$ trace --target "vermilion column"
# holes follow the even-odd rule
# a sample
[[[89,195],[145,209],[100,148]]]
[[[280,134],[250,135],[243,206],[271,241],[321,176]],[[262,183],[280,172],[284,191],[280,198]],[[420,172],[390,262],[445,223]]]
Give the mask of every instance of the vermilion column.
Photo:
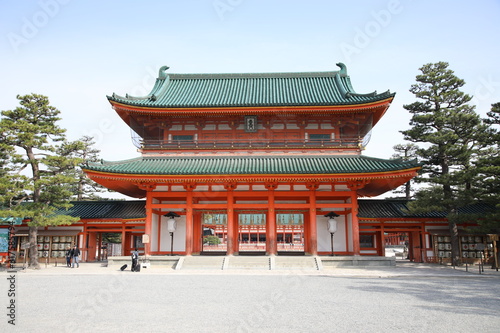
[[[238,227],[235,225],[234,210],[234,192],[235,184],[226,184],[225,187],[227,191],[227,236],[226,234],[227,240],[227,255],[233,255],[235,251],[236,244],[235,233],[235,229]]]
[[[266,184],[268,191],[268,210],[266,226],[266,255],[276,255],[277,253],[276,219],[275,204],[275,190],[278,185],[273,183],[271,184]]]
[[[201,218],[201,214],[197,212],[194,212],[193,215],[194,224],[193,227],[193,235],[194,233],[193,240],[194,240],[193,245],[193,252],[194,254],[198,254],[201,252],[202,248],[202,229]]]
[[[317,224],[316,220],[317,216],[316,197],[315,193],[317,188],[318,188],[318,184],[308,184],[307,186],[310,191],[309,196],[309,204],[310,208],[309,217],[309,251],[308,251],[310,255],[317,255]]]
[[[356,191],[352,191],[351,194],[352,211],[351,214],[352,223],[353,243],[353,254],[356,255],[360,255],[360,242],[359,229],[358,210],[358,206],[357,195]]]
[[[379,256],[385,256],[385,244],[386,240],[385,239],[384,220],[380,220],[380,247]]]
[[[122,225],[121,238],[122,242],[121,251],[121,255],[124,256],[125,254],[125,247],[126,237],[125,222],[123,222]]]
[[[90,261],[89,257],[88,244],[87,238],[89,237],[88,235],[87,226],[87,222],[84,222],[83,239],[82,244],[80,244],[80,248],[81,248],[83,253],[82,257],[84,261]]]
[[[193,249],[194,224],[193,213],[193,190],[195,186],[189,184],[184,186],[187,191],[186,202],[187,200],[186,213],[186,243],[185,248],[186,246],[185,255],[192,255]]]
[[[146,197],[146,204],[145,211],[146,209],[145,230],[145,234],[149,236],[149,238],[150,242],[145,244],[144,243],[145,249],[144,247],[145,255],[149,256],[151,252],[151,242],[152,228],[153,208],[152,210],[153,193],[152,191],[148,191]]]

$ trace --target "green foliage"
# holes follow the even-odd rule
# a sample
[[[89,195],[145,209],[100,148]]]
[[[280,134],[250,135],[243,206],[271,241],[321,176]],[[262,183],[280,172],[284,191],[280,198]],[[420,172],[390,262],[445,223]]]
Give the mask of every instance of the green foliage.
[[[114,243],[118,244],[122,243],[122,237],[121,233],[102,233],[102,239],[103,243]]]
[[[488,133],[488,128],[475,111],[475,107],[468,104],[472,97],[459,90],[466,83],[454,75],[453,71],[448,68],[448,63],[444,62],[425,64],[420,68],[421,74],[416,77],[417,83],[412,85],[410,90],[418,100],[403,107],[413,115],[410,121],[411,128],[402,132],[406,141],[421,143],[416,153],[424,164],[419,181],[427,183],[429,186],[421,189],[416,195],[416,200],[410,207],[413,212],[443,211],[446,213],[452,238],[452,250],[454,264],[459,262],[457,222],[462,218],[458,213],[460,208],[470,204],[476,200],[476,171],[473,163],[483,153],[485,146],[481,142]]]
[[[69,175],[77,180],[77,181],[71,184],[71,190],[73,193],[73,198],[79,201],[86,200],[102,200],[96,193],[101,193],[109,190],[88,178],[81,168],[79,167],[68,170]],[[101,151],[93,147],[95,143],[92,137],[84,136],[77,141],[78,145],[73,147],[70,151],[71,156],[82,160],[83,161],[88,161],[95,162],[99,160],[98,153]]]
[[[217,245],[221,243],[220,239],[216,236],[206,236],[203,238],[203,242],[204,244],[213,245]]]
[[[65,136],[65,130],[58,126],[60,111],[51,106],[46,96],[32,94],[17,97],[21,105],[14,110],[2,111],[0,123],[0,149],[2,156],[2,180],[0,184],[0,198],[3,208],[0,212],[0,216],[30,217],[30,266],[38,266],[36,244],[36,228],[51,225],[71,224],[79,219],[54,214],[57,208],[70,207],[69,200],[72,194],[71,185],[77,181],[70,171],[74,169],[84,161],[73,153],[84,146],[80,141],[68,142]]]
[[[494,209],[480,220],[481,225],[486,232],[500,232],[500,149],[499,145],[500,141],[500,132],[498,128],[500,124],[500,103],[494,103],[492,108],[484,122],[490,126],[486,135],[481,138],[481,141],[486,147],[475,163],[477,172],[475,180],[476,197],[485,202],[490,204]]]
[[[442,198],[441,203],[446,211],[451,211],[474,200],[474,194],[471,190],[474,174],[472,167],[472,163],[479,153],[482,146],[478,143],[479,139],[486,131],[487,127],[482,122],[479,116],[475,111],[473,106],[466,104],[471,100],[470,96],[458,90],[466,83],[455,76],[452,70],[448,69],[448,64],[444,62],[433,64],[427,64],[420,68],[422,74],[417,76],[417,83],[411,86],[411,90],[420,101],[404,106],[412,115],[410,123],[411,129],[402,132],[406,140],[417,143],[424,143],[415,151],[424,164],[422,175],[418,181],[440,186]],[[435,191],[438,187],[432,186],[422,191]]]
[[[398,159],[404,161],[406,161],[418,159],[416,152],[418,148],[417,144],[410,143],[405,144],[400,144],[393,146],[395,153],[391,157],[391,159]],[[406,183],[398,188],[392,191],[392,193],[397,194],[404,194],[407,200],[411,199],[413,190],[412,185],[412,179]]]

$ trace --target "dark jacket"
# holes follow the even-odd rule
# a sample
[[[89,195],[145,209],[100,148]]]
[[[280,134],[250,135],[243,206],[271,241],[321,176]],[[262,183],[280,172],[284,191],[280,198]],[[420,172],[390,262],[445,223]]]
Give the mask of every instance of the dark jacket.
[[[74,248],[70,250],[70,253],[71,257],[76,257],[80,255],[80,250],[78,248]]]
[[[131,255],[132,259],[132,260],[136,260],[138,259],[138,255],[139,256],[137,251],[133,251]]]

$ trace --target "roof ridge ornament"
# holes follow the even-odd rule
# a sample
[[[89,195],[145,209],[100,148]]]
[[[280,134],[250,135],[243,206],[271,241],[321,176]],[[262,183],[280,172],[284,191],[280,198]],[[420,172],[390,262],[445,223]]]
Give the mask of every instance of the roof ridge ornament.
[[[167,77],[166,71],[170,68],[169,67],[165,65],[166,66],[162,66],[159,70],[158,79],[166,79]]]
[[[339,74],[342,75],[347,76],[347,68],[345,64],[341,62],[336,63],[336,64],[339,68],[340,66],[340,69]]]

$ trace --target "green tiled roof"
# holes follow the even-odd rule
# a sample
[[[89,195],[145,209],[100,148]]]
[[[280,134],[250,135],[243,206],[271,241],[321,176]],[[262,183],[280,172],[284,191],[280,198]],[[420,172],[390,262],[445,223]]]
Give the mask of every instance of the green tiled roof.
[[[412,214],[408,212],[408,200],[371,200],[363,199],[358,201],[359,205],[358,217],[363,218],[445,218],[447,214],[443,210],[442,212],[436,211],[429,212],[418,214]],[[493,208],[489,205],[484,203],[477,203],[464,207],[460,208],[459,211],[462,214],[483,214]]]
[[[79,217],[82,219],[140,219],[145,217],[145,201],[74,201],[72,207],[68,209],[59,209],[55,214],[63,215],[67,215],[75,217]]]
[[[111,101],[129,105],[156,108],[185,108],[196,107],[200,108],[219,107],[254,107],[277,106],[297,106],[352,105],[363,104],[378,101],[395,96],[388,91],[380,94],[375,92],[366,94],[358,94],[353,89],[344,64],[338,63],[341,70],[328,72],[282,73],[217,74],[166,74],[167,66],[162,67],[152,91],[144,97],[119,96],[115,94],[107,97]]]
[[[112,219],[142,219],[146,217],[145,204],[145,200],[136,200],[132,201],[80,201],[72,202],[73,207],[68,210],[59,210],[57,214],[64,214],[72,216],[78,216],[84,219],[99,219],[103,218]],[[412,215],[406,211],[408,201],[404,200],[370,199],[360,199],[358,202],[359,208],[358,213],[358,217],[363,218],[445,218],[445,212],[429,212],[424,214]],[[471,214],[479,214],[488,212],[492,207],[483,203],[477,203],[470,206],[463,208],[461,212]]]
[[[252,175],[275,174],[337,174],[382,172],[403,170],[417,167],[421,165],[415,161],[389,160],[373,158],[360,155],[351,156],[237,156],[161,157],[141,157],[129,160],[114,162],[88,162],[83,169],[110,173],[156,175]]]

